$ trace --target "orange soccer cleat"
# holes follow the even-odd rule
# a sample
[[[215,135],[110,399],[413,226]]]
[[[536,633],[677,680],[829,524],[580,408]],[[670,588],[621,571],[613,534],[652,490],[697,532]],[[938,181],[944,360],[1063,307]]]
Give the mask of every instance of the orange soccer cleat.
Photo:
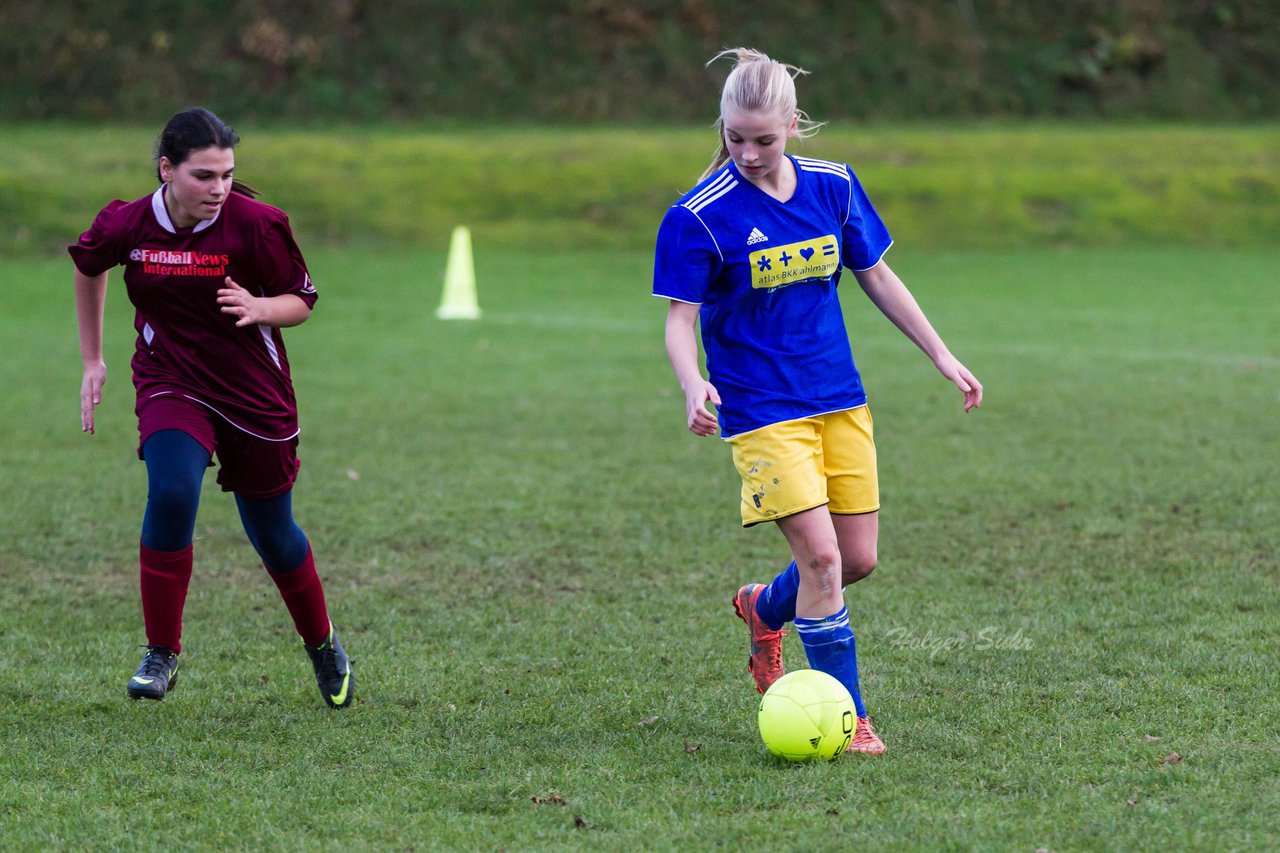
[[[853,738],[846,751],[867,754],[883,754],[886,750],[885,744],[876,734],[868,717],[858,717]]]
[[[739,589],[733,599],[733,605],[738,616],[745,622],[751,633],[748,668],[755,681],[758,691],[762,694],[786,672],[782,662],[781,638],[786,632],[769,628],[758,616],[756,610],[757,599],[766,587],[761,584],[747,584]]]

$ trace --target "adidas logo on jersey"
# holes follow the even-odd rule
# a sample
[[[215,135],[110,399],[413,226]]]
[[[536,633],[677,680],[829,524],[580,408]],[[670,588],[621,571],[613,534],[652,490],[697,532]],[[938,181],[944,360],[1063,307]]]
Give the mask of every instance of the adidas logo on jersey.
[[[762,242],[767,241],[768,237],[761,232],[758,228],[753,228],[747,239],[747,245],[753,245]]]

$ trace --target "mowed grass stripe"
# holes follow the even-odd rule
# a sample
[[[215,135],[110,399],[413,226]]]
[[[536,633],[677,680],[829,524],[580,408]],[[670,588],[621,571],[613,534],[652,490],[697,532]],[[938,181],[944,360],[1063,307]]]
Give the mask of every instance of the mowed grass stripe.
[[[837,123],[790,147],[793,154],[851,163],[900,244],[934,250],[1154,246],[1268,249],[1280,231],[1280,137],[1275,125],[1234,126],[1006,124],[863,126]],[[696,183],[716,144],[709,113],[706,127],[554,127],[518,126],[461,128],[363,127],[311,131],[236,124],[244,140],[237,150],[237,174],[263,191],[265,200],[286,210],[305,245],[444,248],[454,225],[469,225],[479,245],[500,245],[540,252],[588,249],[651,249],[661,213]],[[114,197],[137,198],[155,188],[155,170],[149,159],[158,128],[54,125],[0,125],[0,256],[56,252],[88,226],[88,217]]]

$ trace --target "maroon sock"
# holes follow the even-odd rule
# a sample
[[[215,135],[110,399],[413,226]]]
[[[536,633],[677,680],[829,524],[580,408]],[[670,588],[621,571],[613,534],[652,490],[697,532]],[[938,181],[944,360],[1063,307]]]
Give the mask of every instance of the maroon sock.
[[[145,631],[149,645],[165,646],[179,653],[183,610],[193,566],[193,547],[189,545],[180,551],[167,552],[154,550],[140,543],[140,585]]]
[[[297,632],[307,645],[318,645],[329,636],[330,624],[327,612],[323,587],[316,571],[312,550],[309,545],[303,562],[289,572],[267,572],[275,583],[293,619]]]

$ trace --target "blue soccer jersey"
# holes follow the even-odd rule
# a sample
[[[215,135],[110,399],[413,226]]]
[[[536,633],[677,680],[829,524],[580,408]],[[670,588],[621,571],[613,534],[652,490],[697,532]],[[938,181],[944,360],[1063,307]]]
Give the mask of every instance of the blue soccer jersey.
[[[664,217],[657,238],[653,295],[701,306],[699,317],[709,379],[721,396],[718,414],[722,437],[726,438],[775,423],[861,406],[867,401],[852,355],[836,289],[844,266],[860,272],[876,265],[893,241],[850,167],[844,164],[788,155],[796,170],[797,184],[793,197],[781,203],[744,178],[731,161],[683,197]]]

